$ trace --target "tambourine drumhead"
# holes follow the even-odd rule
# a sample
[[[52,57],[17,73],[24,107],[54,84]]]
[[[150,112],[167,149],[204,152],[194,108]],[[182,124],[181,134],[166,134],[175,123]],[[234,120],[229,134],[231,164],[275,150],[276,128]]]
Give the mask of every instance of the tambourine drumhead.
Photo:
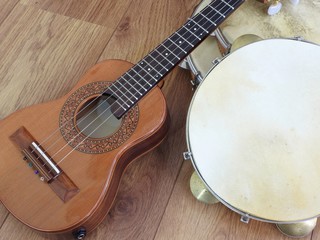
[[[188,58],[188,63],[194,74],[200,73],[203,78],[213,66],[213,60],[221,57],[217,40],[224,45],[226,41],[233,44],[236,39],[244,35],[251,34],[257,35],[264,39],[280,37],[283,38],[292,38],[298,36],[308,41],[311,41],[320,44],[320,31],[319,24],[320,0],[311,1],[307,0],[302,1],[296,6],[287,2],[283,2],[283,7],[281,11],[274,16],[267,15],[266,11],[267,5],[254,0],[247,0],[242,6],[223,22],[219,29],[223,35],[216,38],[210,36],[192,52]],[[211,0],[203,0],[196,9],[193,15],[197,14],[199,12],[211,2]]]
[[[236,51],[224,59],[218,66],[214,68],[200,85],[195,94],[189,110],[187,126],[187,138],[189,150],[192,154],[192,161],[196,170],[211,192],[229,207],[236,211],[264,221],[279,222],[294,222],[318,216],[320,212],[320,75],[319,61],[320,57],[320,46],[313,44],[299,41],[284,39],[274,39],[253,43]]]
[[[266,12],[266,4],[262,4],[255,0],[248,0],[237,9],[237,11],[233,14],[225,21],[224,21],[220,27],[226,39],[231,43],[244,34],[254,34],[259,36],[264,39],[281,37],[282,38],[292,38],[296,36],[299,36],[308,41],[320,44],[320,32],[319,23],[320,19],[319,15],[320,11],[320,0],[315,0],[311,1],[307,0],[300,1],[299,5],[294,5],[287,1],[283,1],[283,6],[280,12],[273,16],[268,16]]]

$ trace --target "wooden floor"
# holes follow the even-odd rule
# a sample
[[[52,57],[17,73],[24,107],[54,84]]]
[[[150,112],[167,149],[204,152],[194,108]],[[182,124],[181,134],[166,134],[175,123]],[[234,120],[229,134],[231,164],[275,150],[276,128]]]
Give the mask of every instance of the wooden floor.
[[[122,59],[135,63],[183,23],[192,13],[199,0],[49,0],[1,0],[0,5],[0,112],[1,119],[19,108],[57,98],[68,92],[89,67],[104,59]],[[97,229],[88,235],[87,239],[154,239],[158,240],[179,239],[290,239],[279,233],[274,225],[253,220],[248,224],[241,223],[239,216],[221,204],[205,205],[195,200],[189,190],[189,179],[193,171],[191,163],[183,160],[182,153],[187,149],[185,139],[185,125],[188,106],[193,93],[190,83],[190,75],[188,71],[177,68],[167,76],[162,90],[166,96],[171,117],[171,126],[168,136],[160,146],[137,160],[129,166],[122,179],[120,188],[113,207],[104,221]],[[0,204],[0,239],[12,240],[23,239],[72,239],[71,236],[44,236],[21,224]],[[320,227],[317,227],[312,234],[302,239],[320,239]]]

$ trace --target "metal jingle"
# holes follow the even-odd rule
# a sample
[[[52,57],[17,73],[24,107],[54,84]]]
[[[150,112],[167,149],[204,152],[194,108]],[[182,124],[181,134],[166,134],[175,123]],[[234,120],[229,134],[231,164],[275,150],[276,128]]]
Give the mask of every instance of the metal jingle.
[[[276,224],[277,228],[285,235],[295,238],[301,238],[308,235],[312,232],[315,227],[317,222],[317,218],[314,218],[312,219],[296,223],[288,224]]]
[[[246,34],[244,35],[243,35],[234,40],[233,44],[232,45],[230,51],[231,53],[238,49],[251,43],[263,40],[262,38],[256,35],[252,34]]]
[[[204,184],[202,180],[201,180],[196,172],[193,172],[193,173],[190,179],[190,188],[193,195],[196,199],[204,203],[209,204],[214,204],[219,202],[219,200],[214,197],[208,190]]]

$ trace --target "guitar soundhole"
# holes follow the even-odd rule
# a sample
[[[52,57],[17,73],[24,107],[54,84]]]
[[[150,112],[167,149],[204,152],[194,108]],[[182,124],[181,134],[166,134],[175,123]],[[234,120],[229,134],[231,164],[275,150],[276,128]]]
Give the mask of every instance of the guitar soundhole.
[[[135,106],[130,110],[119,120],[114,117],[109,108],[112,104],[111,99],[100,95],[112,82],[102,82],[93,82],[83,86],[70,95],[61,110],[59,122],[61,135],[70,146],[78,151],[91,154],[98,154],[110,151],[122,145],[134,132],[137,126],[139,118],[139,109],[138,105]],[[100,96],[96,100],[96,96]]]
[[[80,132],[87,136],[91,138],[103,138],[109,136],[118,130],[121,125],[121,121],[116,118],[111,111],[111,106],[114,101],[115,100],[108,96],[101,96],[96,98],[90,99],[84,103],[77,114],[76,121],[77,126]]]

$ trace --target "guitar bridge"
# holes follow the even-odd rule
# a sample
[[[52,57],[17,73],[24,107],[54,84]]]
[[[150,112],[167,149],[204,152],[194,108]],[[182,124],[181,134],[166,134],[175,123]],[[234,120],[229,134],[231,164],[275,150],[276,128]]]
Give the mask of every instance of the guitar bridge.
[[[40,144],[34,141],[28,146],[28,148],[23,149],[22,152],[24,155],[24,160],[27,160],[31,166],[32,166],[36,169],[35,172],[41,176],[43,176],[40,178],[46,181],[46,182],[50,182],[61,174],[61,169],[57,166],[55,164],[51,159],[51,157],[47,154],[44,151],[39,145]]]
[[[77,187],[65,173],[60,169],[49,155],[40,145],[28,131],[25,127],[20,127],[17,131],[10,136],[11,141],[15,143],[23,155],[23,158],[27,163],[34,171],[35,174],[39,175],[40,180],[47,182],[54,192],[65,202],[72,198],[79,190]]]

